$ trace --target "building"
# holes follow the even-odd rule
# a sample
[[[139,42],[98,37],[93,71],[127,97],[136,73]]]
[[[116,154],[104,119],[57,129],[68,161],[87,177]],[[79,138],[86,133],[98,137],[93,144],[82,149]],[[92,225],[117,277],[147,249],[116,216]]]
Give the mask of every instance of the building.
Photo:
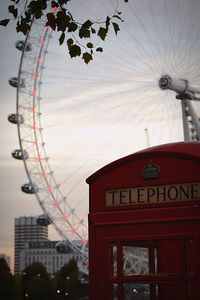
[[[15,274],[20,272],[20,251],[24,249],[27,242],[32,242],[47,241],[48,239],[48,230],[47,225],[38,225],[36,221],[36,218],[31,216],[25,217],[26,216],[23,217],[15,218],[15,253],[14,272]]]
[[[24,248],[20,252],[20,257],[19,272],[22,273],[26,266],[27,266],[34,262],[38,262],[44,265],[47,271],[50,275],[52,275],[71,259],[80,260],[81,256],[76,253],[74,253],[74,251],[70,249],[65,253],[58,253],[55,248],[58,241],[32,241],[26,243]]]

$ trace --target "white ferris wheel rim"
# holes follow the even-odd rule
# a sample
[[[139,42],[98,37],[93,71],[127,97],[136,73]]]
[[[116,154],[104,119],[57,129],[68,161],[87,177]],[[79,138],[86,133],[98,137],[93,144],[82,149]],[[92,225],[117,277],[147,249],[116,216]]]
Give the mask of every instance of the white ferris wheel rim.
[[[22,123],[17,123],[20,149],[27,151],[27,143],[30,143],[29,151],[33,144],[37,155],[28,158],[28,161],[23,155],[23,159],[27,175],[39,203],[45,213],[53,223],[56,230],[65,241],[68,241],[71,247],[83,256],[83,258],[87,258],[87,254],[85,251],[87,241],[85,237],[81,236],[77,229],[81,226],[85,227],[83,220],[78,217],[74,211],[66,201],[66,197],[61,192],[48,162],[48,158],[44,146],[40,116],[41,114],[39,105],[40,99],[40,91],[38,87],[38,94],[36,97],[36,86],[40,85],[41,81],[38,84],[38,78],[41,80],[41,75],[47,47],[48,47],[48,43],[51,36],[50,29],[44,26],[46,22],[43,19],[43,22],[38,22],[39,26],[43,25],[45,29],[41,30],[42,35],[42,39],[38,38],[39,44],[39,51],[35,58],[35,65],[32,67],[35,68],[35,72],[30,74],[34,77],[32,84],[31,94],[27,96],[31,97],[31,102],[27,101],[27,106],[20,105],[20,98],[23,93],[27,95],[27,91],[21,91],[22,88],[18,85],[17,92],[17,101],[16,105],[17,111],[17,115],[27,115],[27,111],[32,114],[32,124],[27,125]],[[47,193],[52,197],[54,205],[62,218],[62,222],[58,220],[57,213],[54,214],[54,208],[51,212],[47,209],[46,196],[41,199],[41,194],[44,194]],[[62,229],[63,223],[67,224],[73,233],[73,237],[82,241],[82,246],[78,246],[70,239],[67,236]],[[25,72],[22,70],[22,66],[25,59],[26,51],[23,51],[18,75],[19,83],[21,76],[23,77]],[[34,132],[34,138],[25,140],[22,135],[26,136],[21,129],[25,127],[25,131],[30,130]],[[43,177],[46,184],[46,188],[40,184],[40,180],[37,179],[38,175]],[[64,212],[60,206],[61,203],[66,204],[68,211],[68,215]],[[29,44],[29,38],[30,30],[26,37],[24,48],[25,50],[27,44]],[[73,224],[68,219],[71,213],[76,220]],[[37,162],[40,166],[40,175],[37,173],[39,168],[32,166]],[[43,152],[43,157],[41,157],[41,151],[41,147]],[[46,48],[43,47],[46,41]],[[34,153],[34,150],[31,150],[30,153]],[[31,170],[30,168],[30,164],[32,164]],[[33,20],[32,25],[33,27],[34,22]],[[36,106],[38,109],[36,112]]]
[[[200,44],[197,39],[200,26],[197,22],[199,15],[198,11],[193,8],[200,5],[194,0],[190,6],[189,0],[183,0],[170,1],[162,0],[158,5],[156,0],[141,0],[140,6],[133,1],[128,3],[128,17],[135,18],[132,25],[125,20],[121,25],[122,35],[112,42],[116,47],[117,51],[110,48],[105,46],[105,51],[108,51],[108,58],[97,60],[96,67],[91,67],[92,72],[101,70],[103,61],[107,78],[103,74],[99,72],[99,89],[110,84],[114,89],[117,85],[121,85],[121,90],[116,91],[122,95],[128,94],[127,103],[130,103],[132,96],[136,99],[133,107],[137,110],[136,114],[128,112],[127,117],[128,122],[136,116],[138,124],[143,120],[137,116],[143,108],[147,105],[145,97],[154,98],[155,106],[149,105],[147,124],[162,110],[168,109],[175,97],[171,92],[158,91],[158,81],[161,76],[167,74],[183,79],[187,74],[195,86],[200,87],[200,75],[197,67],[200,62],[200,56],[196,54],[200,48]],[[46,20],[35,20],[26,39],[26,44],[31,42],[33,49],[32,54],[23,51],[18,75],[18,79],[26,77],[26,88],[18,86],[17,93],[17,114],[23,115],[26,124],[18,124],[19,143],[22,150],[28,151],[30,157],[24,160],[25,168],[30,182],[35,189],[35,195],[44,212],[49,216],[58,232],[63,239],[68,241],[73,248],[87,258],[85,250],[87,243],[87,227],[63,194],[49,165],[42,134],[42,127],[40,119],[41,112],[40,108],[42,79],[44,62],[46,58],[48,45],[51,37],[50,29],[45,27]],[[116,104],[108,108],[115,110],[121,107],[121,103],[115,91],[107,89],[106,100],[113,96],[116,100]],[[170,118],[176,118],[177,113],[181,114],[178,101],[174,106],[177,110],[170,112]],[[82,241],[82,248],[77,247],[72,241],[76,238]],[[155,15],[157,11],[165,16],[162,20]],[[83,71],[83,75],[77,74],[77,78],[82,81],[85,75]],[[96,85],[94,73],[90,83]],[[166,103],[161,103],[160,98],[162,93]],[[118,122],[111,118],[111,127]],[[125,32],[127,45],[122,43]],[[149,23],[154,32],[150,32],[148,28]],[[120,117],[127,111],[123,108]],[[176,20],[173,19],[177,12],[179,13]],[[141,10],[146,6],[147,12]],[[118,51],[121,56],[121,61],[118,57]],[[104,130],[110,129],[105,126]],[[175,130],[172,125],[171,131]],[[165,118],[160,115],[160,119]],[[119,59],[119,65],[116,64]],[[141,88],[143,93],[141,97]],[[151,94],[148,93],[151,88]],[[112,77],[115,72],[116,76]]]

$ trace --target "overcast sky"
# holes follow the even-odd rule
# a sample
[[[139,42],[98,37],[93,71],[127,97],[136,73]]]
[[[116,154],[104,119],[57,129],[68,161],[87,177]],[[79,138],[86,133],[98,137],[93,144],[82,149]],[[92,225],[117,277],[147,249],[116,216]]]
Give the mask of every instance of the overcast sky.
[[[122,10],[125,21],[121,26],[121,31],[116,39],[114,32],[110,33],[106,42],[100,45],[104,47],[104,52],[95,56],[94,61],[88,66],[79,60],[68,58],[65,47],[59,47],[55,35],[51,40],[43,74],[42,96],[43,100],[41,106],[42,114],[42,123],[48,156],[52,167],[64,193],[68,196],[70,203],[77,209],[77,213],[86,215],[88,208],[88,187],[84,180],[100,167],[113,160],[147,147],[168,142],[183,140],[180,103],[175,100],[175,95],[170,92],[164,92],[158,89],[158,80],[162,74],[169,73],[173,76],[191,79],[197,87],[200,82],[199,69],[200,57],[199,52],[200,46],[199,35],[200,25],[198,24],[200,11],[199,1],[193,0],[169,0],[167,9],[163,1],[147,0],[136,1],[132,0],[129,4],[121,7],[124,1],[119,1],[118,10]],[[16,34],[13,26],[6,28],[0,28],[0,45],[1,49],[0,64],[0,105],[1,109],[0,120],[1,131],[0,140],[0,196],[1,200],[0,221],[0,253],[11,253],[13,247],[14,229],[14,217],[34,215],[42,212],[34,196],[21,193],[20,186],[28,181],[22,162],[14,160],[10,155],[13,150],[18,148],[17,127],[7,121],[8,114],[15,112],[16,90],[8,84],[8,78],[17,75],[21,53],[15,47],[15,41],[22,37]],[[74,12],[74,16],[81,20],[91,15],[96,19],[100,20],[115,9],[117,1],[87,1],[83,2],[77,0],[72,8]],[[7,14],[7,1],[0,0],[0,19],[5,18]],[[49,238],[58,238],[51,230]],[[199,106],[195,105],[195,109],[199,113]],[[145,128],[149,129],[147,137]],[[164,20],[163,15],[168,16]]]

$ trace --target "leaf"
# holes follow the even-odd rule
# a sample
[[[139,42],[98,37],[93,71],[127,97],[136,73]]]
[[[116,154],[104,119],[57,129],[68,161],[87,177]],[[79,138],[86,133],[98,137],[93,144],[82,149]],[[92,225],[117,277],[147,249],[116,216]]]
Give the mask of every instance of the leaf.
[[[27,22],[30,22],[31,20],[31,14],[29,12],[25,11],[25,14]]]
[[[57,7],[58,7],[58,3],[55,1],[51,1],[51,4],[52,8]]]
[[[26,23],[19,23],[19,20],[17,23],[16,30],[18,32],[22,32],[25,36],[30,28],[30,25]]]
[[[47,7],[47,2],[46,4],[47,0],[40,0],[40,5],[43,10],[45,10]]]
[[[113,22],[112,22],[115,33],[117,36],[118,31],[120,31],[119,25],[117,23]]]
[[[68,15],[69,15],[71,20],[74,21],[72,14],[68,11]]]
[[[59,40],[60,45],[62,45],[64,41],[65,37],[65,33],[64,32],[60,35]]]
[[[89,48],[93,48],[93,44],[91,43],[87,43],[87,47]]]
[[[49,13],[45,16],[47,17],[47,21],[46,25],[49,26],[54,30],[55,30],[56,26],[56,19],[54,14],[53,13]]]
[[[82,26],[79,31],[79,37],[82,38],[89,38],[90,36],[90,30],[86,28],[85,28]]]
[[[87,21],[83,23],[82,28],[89,29],[90,26],[91,28],[92,22],[89,20],[87,20]]]
[[[68,32],[72,32],[76,31],[78,27],[76,23],[72,22],[70,24],[69,22],[68,31]]]
[[[91,31],[93,35],[94,33],[95,35],[96,31],[95,29],[91,27]]]
[[[90,36],[90,28],[92,24],[93,23],[89,20],[87,20],[87,21],[83,23],[79,31],[79,37],[82,38],[89,38]]]
[[[67,10],[63,9],[57,13],[56,18],[57,30],[60,31],[65,32],[67,27],[69,26],[70,22],[71,19],[69,15],[66,15],[66,11]]]
[[[72,45],[73,45],[74,42],[71,38],[67,40],[68,50],[70,50]]]
[[[123,22],[124,22],[122,18],[121,17],[117,15],[113,15],[114,18],[117,18]]]
[[[86,52],[84,53],[83,54],[82,59],[83,59],[86,64],[88,64],[92,59],[93,61],[92,55],[90,53]]]
[[[71,57],[72,58],[78,56],[82,55],[81,54],[81,48],[77,45],[72,45],[70,48],[69,53]]]
[[[11,2],[15,2],[15,4],[17,4],[21,1],[19,0],[10,0]]]
[[[110,18],[111,17],[107,16],[106,21],[106,28],[107,32],[110,24]]]
[[[10,19],[4,19],[0,21],[0,25],[5,27],[6,25],[7,27],[8,22],[9,24]]]
[[[8,6],[8,8],[9,13],[11,13],[14,17],[15,18],[16,18],[18,14],[18,10],[17,8],[16,10],[14,5],[12,5]]]
[[[9,7],[8,5],[8,10],[11,14],[15,8],[14,5],[10,5]]]
[[[31,12],[35,17],[37,19],[41,18],[41,17],[43,14],[42,10],[43,8],[44,3],[41,1],[31,1],[28,6],[28,7],[31,11]]]
[[[103,48],[101,47],[99,47],[95,50],[98,52],[103,52]]]
[[[107,32],[106,28],[100,27],[97,35],[100,36],[100,37],[104,42]]]
[[[60,5],[61,6],[64,4],[68,4],[66,3],[70,1],[71,0],[58,0],[58,2]]]

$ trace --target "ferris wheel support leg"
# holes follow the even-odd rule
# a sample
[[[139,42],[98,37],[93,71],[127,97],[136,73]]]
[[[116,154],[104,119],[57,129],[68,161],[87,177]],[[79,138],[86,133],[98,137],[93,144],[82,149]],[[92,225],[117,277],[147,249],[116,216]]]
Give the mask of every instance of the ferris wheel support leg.
[[[187,100],[187,102],[188,112],[192,119],[192,122],[195,127],[195,128],[197,135],[199,141],[200,139],[200,122],[197,116],[191,103],[190,100]]]
[[[186,108],[186,101],[181,100],[183,101],[181,101],[182,113],[183,126],[184,136],[184,141],[186,141],[186,142],[190,141],[190,135],[189,131],[187,118],[186,113],[187,113]]]

